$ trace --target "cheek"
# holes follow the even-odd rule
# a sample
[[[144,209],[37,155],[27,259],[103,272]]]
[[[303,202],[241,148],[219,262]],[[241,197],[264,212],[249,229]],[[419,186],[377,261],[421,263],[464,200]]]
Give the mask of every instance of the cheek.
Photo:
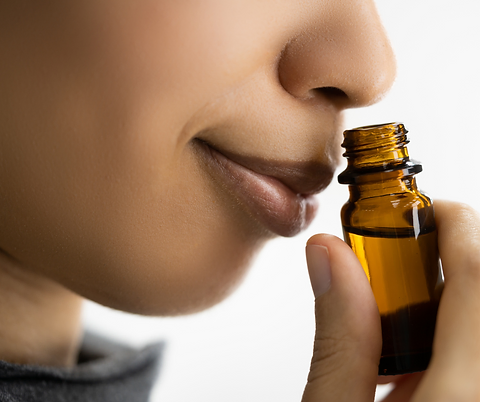
[[[87,260],[78,265],[78,271],[72,276],[72,267],[65,277],[63,272],[58,270],[54,273],[60,281],[103,304],[133,312],[145,314],[175,314],[201,310],[221,300],[235,288],[243,276],[254,254],[260,245],[258,232],[242,222],[241,212],[236,216],[220,195],[207,183],[190,158],[184,158],[176,171],[162,175],[130,165],[133,172],[144,172],[142,180],[127,180],[123,176],[116,185],[101,193],[102,205],[96,205],[95,216],[80,235],[93,234],[83,246],[87,253],[77,247],[81,255],[93,256],[92,264]]]
[[[257,229],[244,222],[242,211],[236,211],[220,191],[200,169],[193,153],[187,148],[178,154],[163,155],[161,144],[152,139],[135,140],[134,132],[124,132],[108,148],[101,144],[86,148],[85,152],[79,152],[79,144],[61,145],[62,151],[53,153],[42,163],[47,151],[35,148],[43,158],[31,161],[24,178],[31,177],[30,185],[20,188],[12,183],[8,197],[11,203],[3,210],[8,212],[3,220],[9,236],[2,240],[2,247],[20,261],[58,281],[83,296],[110,307],[142,314],[169,315],[200,310],[218,302],[234,289],[243,276],[256,250],[261,246]],[[103,159],[99,148],[105,152]],[[25,181],[17,175],[16,180]]]
[[[178,122],[184,121],[208,101],[219,97],[227,90],[241,82],[260,66],[272,69],[289,33],[287,27],[283,36],[268,25],[273,23],[264,16],[269,15],[268,2],[250,2],[243,0],[222,1],[210,0],[199,2],[174,2],[151,0],[143,0],[126,7],[123,3],[117,7],[103,9],[101,5],[95,5],[96,10],[87,14],[99,15],[91,37],[81,39],[87,44],[87,60],[97,60],[95,70],[98,80],[95,84],[100,88],[108,88],[114,102],[118,97],[134,99],[139,97],[150,102],[150,108],[160,106],[169,109],[169,121],[175,116]],[[282,17],[277,15],[277,24],[281,24]],[[157,104],[161,98],[163,103]]]
[[[83,9],[69,11],[73,15],[51,21],[45,37],[31,48],[40,50],[18,55],[18,73],[11,82],[12,118],[4,119],[14,139],[2,149],[5,165],[14,167],[0,189],[4,207],[0,214],[8,235],[1,239],[2,248],[26,264],[54,278],[82,295],[115,308],[147,314],[171,314],[201,309],[220,300],[236,286],[265,235],[242,220],[243,214],[228,202],[201,172],[181,135],[183,126],[193,113],[255,67],[265,54],[253,51],[251,59],[243,59],[239,56],[250,39],[232,28],[230,38],[218,37],[208,18],[191,33],[196,9],[190,6],[181,19],[165,6],[151,10],[133,6],[130,14],[125,14],[126,1],[113,10],[101,8],[108,2],[91,2]],[[227,25],[235,22],[215,16],[215,20]],[[22,121],[22,127],[8,126],[8,121]],[[140,4],[165,3],[144,1]],[[174,28],[171,21],[180,21]]]

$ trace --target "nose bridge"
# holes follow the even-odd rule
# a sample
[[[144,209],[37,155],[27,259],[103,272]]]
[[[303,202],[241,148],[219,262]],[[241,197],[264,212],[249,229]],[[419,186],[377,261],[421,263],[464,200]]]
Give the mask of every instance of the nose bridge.
[[[346,94],[347,101],[342,107],[360,107],[375,103],[389,90],[394,80],[396,70],[394,54],[373,2],[369,0],[327,0],[316,14],[312,14],[308,27],[288,43],[282,55],[279,65],[279,77],[284,88],[294,96],[301,98],[310,98],[316,95],[314,89],[327,88],[338,88]]]

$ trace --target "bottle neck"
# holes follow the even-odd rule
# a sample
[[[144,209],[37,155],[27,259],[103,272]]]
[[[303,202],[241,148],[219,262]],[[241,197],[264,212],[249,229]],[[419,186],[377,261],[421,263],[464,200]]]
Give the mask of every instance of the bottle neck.
[[[371,176],[371,180],[363,182],[359,182],[349,185],[350,199],[351,202],[366,198],[371,198],[397,194],[414,193],[418,192],[415,176],[411,175],[404,175],[400,172],[393,172],[385,174],[381,173],[373,174]]]
[[[347,151],[343,154],[348,160],[348,165],[345,171],[339,175],[339,182],[343,184],[353,184],[365,181],[371,181],[375,178],[377,173],[400,172],[404,175],[408,175],[419,173],[422,169],[420,164],[412,162],[409,157],[408,150],[406,146],[409,142],[406,135],[407,131],[402,123],[390,123],[381,125],[362,127],[351,130],[344,131],[344,140],[342,145]],[[369,178],[366,176],[373,176]]]

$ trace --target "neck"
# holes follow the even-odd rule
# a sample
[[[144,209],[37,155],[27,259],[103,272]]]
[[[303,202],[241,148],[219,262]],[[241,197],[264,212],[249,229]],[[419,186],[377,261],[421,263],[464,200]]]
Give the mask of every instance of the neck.
[[[352,201],[360,199],[365,197],[369,198],[415,191],[417,190],[415,177],[411,176],[403,176],[397,173],[397,178],[387,180],[380,174],[378,174],[378,180],[349,186],[350,198]]]
[[[73,366],[76,360],[81,332],[80,328],[82,299],[59,284],[25,267],[0,251],[0,359],[13,363],[22,364],[31,364],[53,366]]]

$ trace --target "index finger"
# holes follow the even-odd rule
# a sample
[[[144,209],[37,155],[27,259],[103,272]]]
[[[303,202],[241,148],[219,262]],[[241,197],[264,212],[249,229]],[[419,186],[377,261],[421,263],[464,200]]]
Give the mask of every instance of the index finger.
[[[444,272],[445,284],[439,307],[431,363],[416,395],[415,401],[476,400],[480,397],[480,243],[480,214],[465,204],[443,201],[435,201],[435,209],[438,233],[438,244]]]

